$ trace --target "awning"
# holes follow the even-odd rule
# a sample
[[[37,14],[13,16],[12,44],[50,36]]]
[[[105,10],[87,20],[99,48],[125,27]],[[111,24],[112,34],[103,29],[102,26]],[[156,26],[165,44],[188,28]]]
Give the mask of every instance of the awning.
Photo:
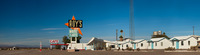
[[[70,45],[68,44],[49,44],[52,45]]]

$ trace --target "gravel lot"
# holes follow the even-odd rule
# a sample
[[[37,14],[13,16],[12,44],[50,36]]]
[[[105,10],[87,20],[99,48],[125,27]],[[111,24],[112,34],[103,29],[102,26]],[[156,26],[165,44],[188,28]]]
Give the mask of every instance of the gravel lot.
[[[5,50],[0,50],[0,55],[200,55],[200,52],[165,52],[162,50],[153,50],[153,52],[125,52],[119,51],[121,52],[117,51],[88,51],[90,50],[86,51],[71,52],[67,52],[65,49],[65,51],[57,50],[44,50],[41,52],[38,51],[40,50],[11,50],[13,51]]]

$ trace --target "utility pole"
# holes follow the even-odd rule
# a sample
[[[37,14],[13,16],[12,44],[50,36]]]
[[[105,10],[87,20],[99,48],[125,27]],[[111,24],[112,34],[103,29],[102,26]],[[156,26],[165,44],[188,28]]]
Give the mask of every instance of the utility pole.
[[[193,27],[193,36],[194,34],[194,25]]]
[[[116,28],[116,42],[118,39],[118,30]]]
[[[122,38],[125,38],[125,32],[122,33],[124,33],[124,37]]]

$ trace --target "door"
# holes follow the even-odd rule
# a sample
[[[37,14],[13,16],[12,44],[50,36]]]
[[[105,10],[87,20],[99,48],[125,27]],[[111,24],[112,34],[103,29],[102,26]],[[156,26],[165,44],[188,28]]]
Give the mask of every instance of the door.
[[[120,49],[120,45],[119,43],[117,49]]]
[[[136,43],[134,43],[134,49],[136,49]]]
[[[179,49],[179,41],[176,41],[176,49]]]
[[[154,43],[152,41],[151,46],[151,48],[154,49]]]
[[[85,47],[85,50],[87,50],[87,47]]]

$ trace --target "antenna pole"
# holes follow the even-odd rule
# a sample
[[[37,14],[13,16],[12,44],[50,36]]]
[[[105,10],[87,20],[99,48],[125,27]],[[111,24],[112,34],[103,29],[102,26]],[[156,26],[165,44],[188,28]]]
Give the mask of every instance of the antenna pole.
[[[135,37],[134,34],[135,36],[134,32],[135,34],[134,30],[135,32],[134,27],[134,9],[133,5],[134,7],[133,0],[130,0],[130,15],[129,28],[129,34],[131,39],[134,40],[135,40]]]
[[[116,42],[118,39],[118,30],[116,28]]]
[[[194,25],[193,27],[193,36],[194,34]]]

